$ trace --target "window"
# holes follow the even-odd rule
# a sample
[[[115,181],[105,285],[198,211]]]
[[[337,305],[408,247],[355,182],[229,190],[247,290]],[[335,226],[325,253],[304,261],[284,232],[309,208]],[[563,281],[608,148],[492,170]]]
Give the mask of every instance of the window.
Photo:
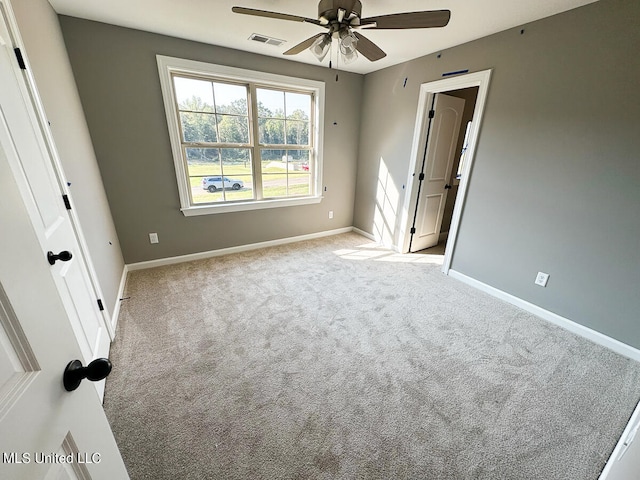
[[[322,155],[322,114],[324,98],[324,83],[167,57],[157,56],[183,214],[194,215],[315,203],[321,200]]]

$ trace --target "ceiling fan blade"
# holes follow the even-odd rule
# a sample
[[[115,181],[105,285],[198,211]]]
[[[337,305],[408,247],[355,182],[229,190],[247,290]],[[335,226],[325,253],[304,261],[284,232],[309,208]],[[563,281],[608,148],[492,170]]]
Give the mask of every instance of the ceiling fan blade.
[[[361,19],[360,25],[364,27],[371,24],[371,29],[403,29],[424,28],[443,27],[447,25],[450,19],[451,14],[450,10],[437,10],[433,11],[411,12],[386,15]]]
[[[294,55],[302,52],[310,47],[317,38],[327,35],[327,33],[321,33],[307,39],[283,53],[285,55]]]
[[[386,53],[382,50],[375,44],[371,41],[362,35],[357,32],[353,31],[353,34],[358,40],[356,44],[356,50],[369,60],[373,62],[381,59],[385,57]]]
[[[235,6],[231,8],[234,13],[278,19],[291,21],[312,23],[317,25],[321,25],[321,22],[318,20],[305,17],[281,13],[248,8]]]

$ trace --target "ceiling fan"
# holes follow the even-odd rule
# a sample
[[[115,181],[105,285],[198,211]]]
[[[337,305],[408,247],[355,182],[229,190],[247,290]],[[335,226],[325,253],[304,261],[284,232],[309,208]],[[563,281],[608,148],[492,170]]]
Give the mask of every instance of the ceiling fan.
[[[357,57],[359,52],[370,61],[376,61],[385,57],[386,53],[374,43],[355,30],[358,29],[406,29],[443,27],[447,25],[451,14],[450,10],[439,10],[399,13],[366,18],[361,18],[362,4],[360,0],[320,0],[318,6],[318,20],[294,15],[235,6],[231,10],[236,13],[291,21],[311,23],[329,30],[313,36],[284,52],[285,55],[294,55],[300,53],[308,48],[321,62],[330,50],[331,43],[334,38],[339,41],[339,50],[344,63],[352,63]]]

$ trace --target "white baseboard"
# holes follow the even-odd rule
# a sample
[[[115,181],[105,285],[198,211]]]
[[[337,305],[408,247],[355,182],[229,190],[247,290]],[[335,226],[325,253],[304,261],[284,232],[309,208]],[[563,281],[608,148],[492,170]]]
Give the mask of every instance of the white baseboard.
[[[373,234],[366,232],[358,228],[354,227],[352,227],[352,231],[373,241],[377,241],[376,240]]]
[[[449,270],[448,275],[493,296],[509,303],[567,330],[626,357],[636,361],[640,361],[640,350],[587,327],[542,308],[463,274],[454,270]]]
[[[124,266],[119,286],[115,306],[114,304],[113,312],[111,320],[111,324],[113,332],[115,333],[119,315],[121,305],[124,294],[124,290],[126,285],[127,275],[129,270],[126,264]]]
[[[155,260],[134,263],[126,265],[128,271],[133,271],[175,264],[225,255],[292,243],[345,233],[354,231],[354,227],[345,227],[343,228],[320,232],[304,235],[245,245],[238,246],[203,252],[159,259]]]

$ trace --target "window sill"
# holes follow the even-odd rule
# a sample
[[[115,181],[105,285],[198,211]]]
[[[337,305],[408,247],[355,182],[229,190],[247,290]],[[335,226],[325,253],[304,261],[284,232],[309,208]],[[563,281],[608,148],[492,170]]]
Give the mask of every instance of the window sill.
[[[243,202],[214,205],[210,204],[199,206],[192,206],[180,209],[186,217],[193,216],[246,211],[272,208],[295,206],[320,203],[323,197],[321,196],[314,197],[292,198]]]

